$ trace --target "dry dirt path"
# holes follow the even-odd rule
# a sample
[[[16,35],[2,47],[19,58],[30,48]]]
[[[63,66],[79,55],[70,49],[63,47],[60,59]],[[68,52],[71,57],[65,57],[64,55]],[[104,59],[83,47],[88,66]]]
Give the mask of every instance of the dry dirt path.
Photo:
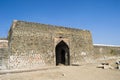
[[[85,65],[81,66],[59,66],[58,68],[43,70],[36,71],[30,72],[17,73],[9,74],[11,73],[0,75],[0,80],[120,80],[120,70],[118,70],[112,69],[114,70],[108,69],[104,69],[96,68],[96,65]]]

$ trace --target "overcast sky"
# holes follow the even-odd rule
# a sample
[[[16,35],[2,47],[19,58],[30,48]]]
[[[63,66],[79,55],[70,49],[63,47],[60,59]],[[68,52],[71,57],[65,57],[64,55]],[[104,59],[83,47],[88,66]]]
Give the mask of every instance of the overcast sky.
[[[81,29],[86,29],[91,31],[93,39],[93,43],[96,44],[103,44],[120,45],[120,0],[0,0],[0,37],[7,37],[8,33],[9,30],[13,20],[20,20],[48,24],[63,26]]]

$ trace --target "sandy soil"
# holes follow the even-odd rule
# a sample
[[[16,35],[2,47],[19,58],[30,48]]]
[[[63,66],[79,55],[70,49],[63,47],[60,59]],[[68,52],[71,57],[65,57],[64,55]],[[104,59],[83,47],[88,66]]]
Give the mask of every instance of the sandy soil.
[[[0,75],[0,80],[120,80],[120,70],[112,69],[106,69],[96,68],[96,65],[90,64],[89,65],[77,66],[61,66],[51,69],[43,70],[28,72],[18,73],[6,74]]]

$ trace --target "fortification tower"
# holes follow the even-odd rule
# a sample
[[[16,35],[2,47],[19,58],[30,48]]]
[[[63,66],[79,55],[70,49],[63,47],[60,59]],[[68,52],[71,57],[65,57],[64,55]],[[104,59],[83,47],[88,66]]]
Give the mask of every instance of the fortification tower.
[[[93,52],[93,46],[92,39],[90,31],[86,30],[82,30],[78,29],[69,28],[58,26],[49,25],[37,23],[28,22],[20,21],[15,20],[13,23],[9,32],[9,37],[8,35],[9,43],[9,49],[10,53],[9,68],[17,68],[28,67],[32,67],[48,65],[57,65],[62,64],[64,65],[79,64],[82,62],[86,62],[87,61],[84,57],[84,56],[88,56],[89,57]]]

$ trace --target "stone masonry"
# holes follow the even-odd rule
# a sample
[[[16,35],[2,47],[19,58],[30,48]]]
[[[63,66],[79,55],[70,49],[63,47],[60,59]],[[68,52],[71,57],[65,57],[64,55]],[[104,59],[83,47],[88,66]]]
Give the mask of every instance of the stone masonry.
[[[8,58],[8,40],[5,40],[1,39],[0,42],[0,69],[6,69]]]
[[[90,31],[86,30],[82,30],[78,29],[69,28],[58,26],[49,25],[37,23],[28,22],[20,21],[16,21],[16,19],[13,23],[9,32],[8,41],[9,39],[9,50],[10,54],[9,59],[8,68],[12,69],[13,68],[18,68],[31,67],[35,67],[49,65],[53,65],[53,66],[60,63],[66,65],[79,64],[83,62],[90,62],[88,61],[92,59],[85,59],[90,57],[93,53],[92,37]]]
[[[59,26],[49,25],[37,23],[27,22],[14,20],[9,32],[8,39],[9,40],[0,38],[0,69],[14,69],[33,68],[37,68],[43,66],[58,66],[62,64],[63,65],[79,65],[89,63],[96,63],[102,62],[109,59],[113,60],[117,58],[120,58],[120,46],[102,45],[93,45],[92,41],[92,37],[90,31],[86,30],[76,29],[63,27]]]
[[[118,57],[119,59],[120,55],[120,46],[108,45],[101,45],[98,44],[94,45],[94,58],[99,59],[107,59],[111,57]]]

